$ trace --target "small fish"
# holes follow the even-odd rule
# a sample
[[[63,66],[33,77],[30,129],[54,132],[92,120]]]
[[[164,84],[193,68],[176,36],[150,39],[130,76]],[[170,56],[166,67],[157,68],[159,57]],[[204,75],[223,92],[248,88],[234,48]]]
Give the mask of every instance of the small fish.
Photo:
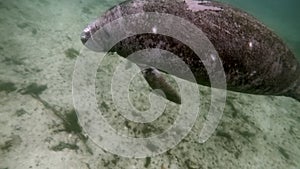
[[[106,24],[121,17],[128,15],[148,12],[165,13],[181,17],[192,23],[204,32],[207,37],[214,46],[222,62],[226,76],[227,90],[252,94],[267,95],[286,96],[294,98],[300,101],[300,65],[292,52],[278,36],[258,20],[245,12],[225,4],[213,1],[177,0],[128,0],[110,9],[102,16],[88,26],[81,34],[81,41],[87,48],[93,49],[87,42],[92,41],[96,31],[100,29]],[[121,41],[110,50],[125,58],[137,51],[152,48],[158,48],[169,51],[180,57],[188,65],[196,79],[197,83],[203,85],[210,86],[208,74],[202,62],[196,54],[187,46],[176,39],[159,34],[154,26],[153,33],[131,36]],[[173,88],[168,91],[169,87],[159,76],[156,80],[163,83],[159,86],[157,82],[149,85],[155,88],[162,87],[164,92],[169,92],[173,97]],[[158,77],[153,75],[153,70],[149,70],[151,77]],[[153,82],[153,79],[145,76],[146,80]],[[175,101],[179,101],[175,94]],[[111,36],[107,31],[107,36]]]

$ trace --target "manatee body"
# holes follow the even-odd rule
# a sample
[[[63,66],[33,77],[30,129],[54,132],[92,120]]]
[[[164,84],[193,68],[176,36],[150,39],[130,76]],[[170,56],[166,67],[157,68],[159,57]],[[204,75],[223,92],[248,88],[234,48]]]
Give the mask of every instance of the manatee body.
[[[140,13],[149,12],[166,13],[181,17],[191,22],[203,31],[214,46],[221,58],[226,76],[227,85],[227,89],[234,91],[253,94],[276,95],[287,96],[292,97],[300,101],[300,65],[291,51],[277,35],[253,17],[246,13],[240,10],[218,2],[208,2],[189,0],[128,0],[110,9],[102,16],[88,26],[81,35],[81,39],[84,44],[93,37],[94,33],[106,24],[123,16]],[[210,86],[208,75],[202,62],[190,48],[176,39],[153,33],[149,33],[133,36],[122,40],[111,49],[112,52],[116,52],[121,56],[125,58],[131,54],[142,49],[155,48],[163,49],[171,52],[180,57],[190,68],[199,84]]]

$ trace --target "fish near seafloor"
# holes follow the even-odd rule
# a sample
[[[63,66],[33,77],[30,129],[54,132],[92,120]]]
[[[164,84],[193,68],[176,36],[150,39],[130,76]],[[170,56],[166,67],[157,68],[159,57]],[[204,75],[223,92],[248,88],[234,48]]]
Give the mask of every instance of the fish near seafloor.
[[[95,32],[108,23],[121,17],[128,15],[147,12],[166,13],[180,17],[191,22],[196,26],[200,28],[214,46],[222,62],[226,77],[227,90],[253,94],[284,96],[293,97],[300,102],[300,65],[292,52],[277,35],[260,22],[250,15],[240,10],[221,3],[212,1],[176,0],[128,0],[110,9],[99,18],[88,26],[81,35],[81,41],[89,48],[87,41],[93,38]],[[121,56],[125,58],[136,51],[152,48],[158,48],[169,51],[180,57],[189,67],[195,77],[198,84],[210,86],[209,78],[202,62],[192,50],[184,44],[174,38],[154,33],[148,33],[128,37],[117,43],[110,51],[116,52]]]

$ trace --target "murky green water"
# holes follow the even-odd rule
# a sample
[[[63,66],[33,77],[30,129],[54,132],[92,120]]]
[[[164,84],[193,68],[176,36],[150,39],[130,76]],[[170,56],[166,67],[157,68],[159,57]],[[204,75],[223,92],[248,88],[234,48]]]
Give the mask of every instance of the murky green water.
[[[245,168],[264,168],[277,169],[286,168],[292,169],[300,168],[300,103],[290,98],[282,97],[258,96],[229,92],[223,116],[215,133],[206,143],[202,144],[197,142],[203,122],[206,118],[205,113],[199,115],[191,132],[174,148],[160,155],[143,159],[125,158],[114,155],[96,146],[79,125],[74,110],[72,94],[72,76],[76,59],[84,49],[80,39],[80,34],[85,26],[111,7],[121,1],[87,0],[41,0],[37,1],[29,0],[0,0],[0,169],[49,168],[79,168],[92,169],[96,168],[121,169],[139,169],[143,168],[156,169],[174,169]],[[275,1],[267,0],[222,0],[247,11],[262,21],[278,34],[289,46],[295,53],[300,61],[300,31],[299,12],[300,2],[295,0],[279,0]],[[175,106],[171,104],[167,109],[164,116],[150,125],[138,124],[122,120],[116,110],[112,99],[100,90],[109,88],[111,71],[114,63],[118,61],[118,56],[112,56],[114,62],[109,62],[103,67],[99,69],[97,75],[96,88],[99,109],[105,112],[105,116],[113,127],[125,134],[138,137],[147,137],[160,132],[172,124],[175,118]],[[138,83],[141,77],[137,76],[132,87],[134,105],[141,109],[147,109],[149,105],[147,98],[141,91],[150,92],[145,82]],[[209,108],[208,89],[200,86],[201,99],[204,113]],[[155,149],[153,145],[149,148]]]

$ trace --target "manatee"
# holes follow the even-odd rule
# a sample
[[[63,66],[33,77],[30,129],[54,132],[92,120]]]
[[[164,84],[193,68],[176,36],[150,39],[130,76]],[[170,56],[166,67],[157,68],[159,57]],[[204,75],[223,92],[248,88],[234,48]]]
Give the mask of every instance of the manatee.
[[[192,23],[202,30],[203,32],[214,46],[222,62],[226,77],[227,89],[233,91],[251,94],[282,96],[292,97],[300,102],[300,65],[293,53],[281,39],[270,29],[251,15],[241,10],[220,2],[210,1],[180,0],[129,0],[115,6],[110,9],[85,28],[81,35],[81,42],[88,48],[95,50],[87,42],[92,41],[95,36],[97,31],[106,24],[124,16],[141,13],[151,12],[162,13],[166,13],[180,17]],[[122,40],[112,47],[109,51],[114,52],[125,58],[131,54],[140,50],[151,48],[158,48],[172,52],[183,60],[189,67],[195,77],[198,84],[210,86],[208,74],[202,62],[190,48],[178,40],[171,37],[158,34],[154,32],[132,36]],[[106,37],[96,37],[100,39]]]

